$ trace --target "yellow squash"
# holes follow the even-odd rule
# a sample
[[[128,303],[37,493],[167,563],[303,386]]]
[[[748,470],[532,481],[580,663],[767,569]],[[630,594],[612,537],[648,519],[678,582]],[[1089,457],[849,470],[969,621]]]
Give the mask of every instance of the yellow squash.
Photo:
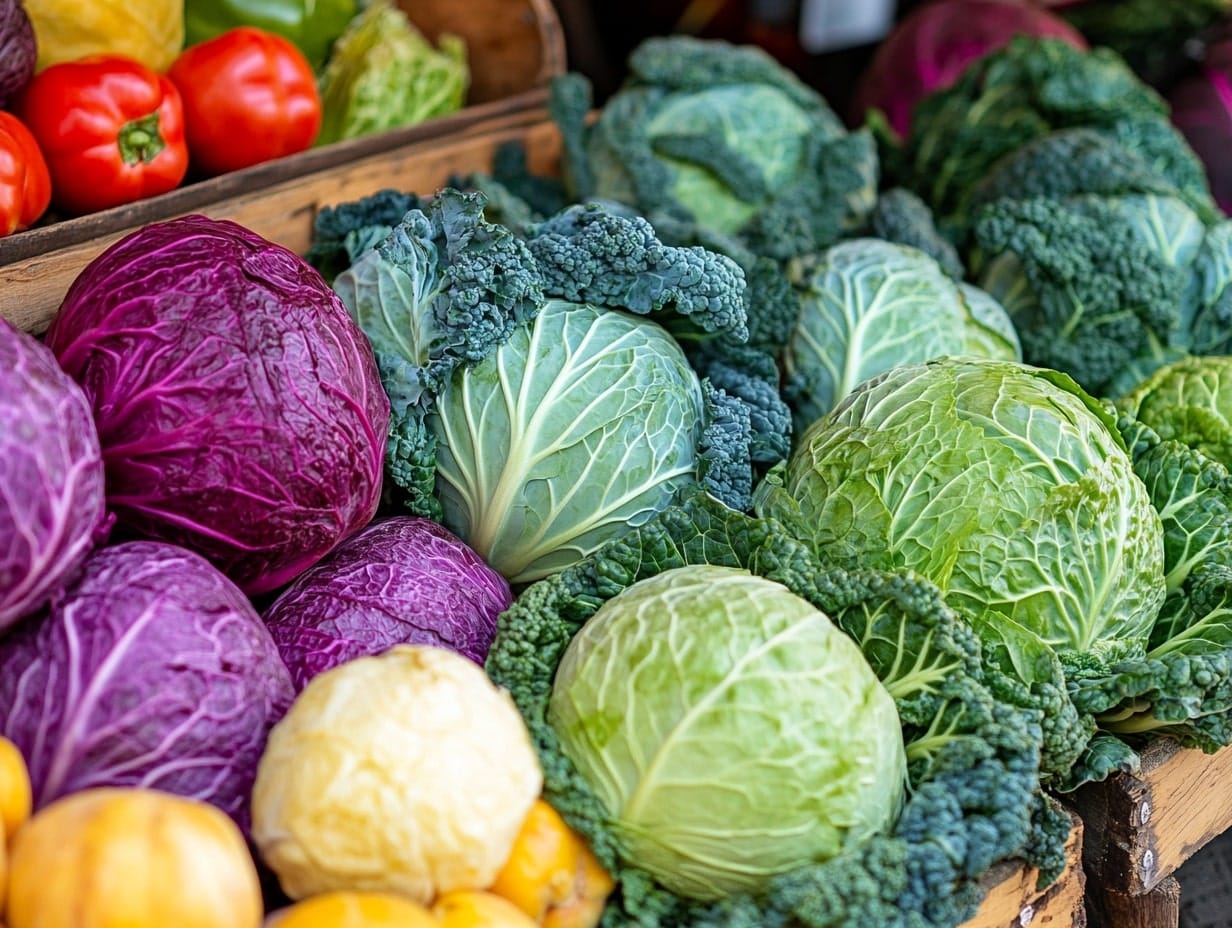
[[[539,928],[538,924],[509,901],[492,893],[481,891],[460,890],[442,894],[434,903],[432,910],[439,920],[439,928]]]
[[[32,801],[32,792],[28,770],[23,756],[15,745],[6,738],[0,737],[0,844],[11,840],[16,831],[30,816]]]
[[[312,897],[271,914],[267,919],[265,928],[440,928],[438,921],[425,907],[407,897],[387,893],[336,891]]]
[[[222,811],[203,803],[147,789],[98,788],[69,795],[43,808],[18,832],[11,848],[7,927],[17,928],[261,928],[262,898],[256,869],[239,829]]]
[[[546,801],[538,799],[523,822],[508,859],[489,890],[507,899],[545,928],[594,928],[601,918],[606,899],[614,887],[613,881],[585,843]]]
[[[134,59],[158,72],[165,71],[184,46],[184,0],[26,0],[24,6],[34,28],[38,54],[36,67],[38,71],[52,64],[94,54],[122,55]]]

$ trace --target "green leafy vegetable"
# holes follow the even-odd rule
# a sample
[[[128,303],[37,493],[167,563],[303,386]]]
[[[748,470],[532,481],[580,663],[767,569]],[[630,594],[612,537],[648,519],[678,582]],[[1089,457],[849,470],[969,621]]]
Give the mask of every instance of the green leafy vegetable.
[[[961,289],[936,261],[920,250],[877,239],[861,238],[841,242],[819,255],[797,260],[792,271],[801,295],[799,316],[782,357],[787,382],[784,392],[795,411],[797,432],[802,431],[838,404],[857,384],[894,366],[949,355],[970,355],[1018,360],[1018,344],[1011,321],[994,300],[970,287]]]
[[[554,82],[552,112],[564,135],[564,176],[577,200],[595,196],[630,204],[649,217],[664,212],[679,220],[695,222],[717,233],[741,236],[754,253],[784,259],[813,251],[862,226],[873,207],[878,176],[875,146],[869,133],[847,133],[823,98],[760,48],[680,36],[647,38],[629,57],[629,76],[622,88],[604,104],[596,122],[586,122],[592,102],[587,81],[575,73]]]
[[[386,469],[413,512],[441,520],[514,584],[528,582],[560,569],[661,510],[682,486],[702,485],[737,508],[748,507],[753,483],[751,405],[697,375],[675,337],[746,339],[743,274],[737,264],[705,249],[665,246],[645,220],[614,215],[597,205],[575,206],[532,226],[525,240],[483,217],[483,196],[444,189],[423,209],[411,209],[376,247],[361,253],[334,286],[373,344],[392,407]]]
[[[457,111],[464,105],[469,78],[465,44],[457,35],[441,35],[438,50],[421,34],[402,9],[389,0],[371,0],[335,42],[320,80],[323,118],[317,141],[319,145],[413,124]]]
[[[895,161],[901,168],[904,184],[917,192],[940,217],[942,226],[956,241],[966,240],[973,194],[990,170],[1003,157],[1058,129],[1085,127],[1104,133],[1141,158],[1151,169],[1169,182],[1205,220],[1217,216],[1200,161],[1169,122],[1167,105],[1163,98],[1138,78],[1117,54],[1108,49],[1080,50],[1061,40],[1020,36],[971,65],[954,85],[921,99],[913,116],[912,129]]]
[[[1051,709],[1044,748],[1046,775],[1062,777],[1074,763],[1092,729],[1067,705],[1061,664],[1101,667],[1142,654],[1164,596],[1163,541],[1159,517],[1133,467],[1110,414],[1063,374],[1009,362],[951,358],[897,367],[863,384],[804,434],[784,469],[758,487],[756,512],[780,520],[824,560],[846,568],[913,569],[937,583],[951,606],[976,628],[991,655],[1022,685],[1016,694],[1004,689],[1006,697]]]
[[[951,928],[972,915],[984,893],[977,880],[994,862],[1027,853],[1051,880],[1059,871],[1068,821],[1039,792],[1040,713],[1013,707],[993,696],[977,639],[928,582],[905,574],[825,568],[777,523],[743,515],[697,493],[580,562],[528,588],[503,616],[487,665],[490,676],[508,688],[526,718],[544,767],[546,797],[587,840],[620,884],[604,915],[605,926],[636,925],[646,928],[840,928],[854,924],[907,928]],[[855,642],[896,703],[907,749],[910,788],[901,813],[892,824],[826,861],[803,864],[771,879],[762,892],[735,892],[713,903],[687,901],[658,884],[631,854],[591,779],[572,763],[550,718],[554,674],[574,636],[607,603],[643,581],[672,572],[704,565],[743,572],[784,587],[836,622]],[[684,602],[664,620],[673,631],[665,638],[621,637],[622,643],[684,685],[704,686],[716,678],[688,657],[699,638],[689,632],[695,617]],[[761,756],[746,741],[714,738],[704,746],[718,771]],[[639,719],[655,719],[663,700],[656,689],[632,689],[626,697]],[[683,774],[705,788],[707,771],[687,767]],[[665,759],[662,777],[671,777],[683,753]],[[763,690],[757,691],[775,704],[784,697]],[[767,820],[778,814],[778,796]],[[662,650],[652,661],[646,650]]]

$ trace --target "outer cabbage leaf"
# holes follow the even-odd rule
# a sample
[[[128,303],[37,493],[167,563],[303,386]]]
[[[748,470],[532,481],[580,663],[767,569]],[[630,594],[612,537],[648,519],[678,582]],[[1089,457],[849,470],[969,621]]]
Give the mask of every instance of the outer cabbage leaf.
[[[250,793],[267,734],[291,704],[292,682],[270,635],[248,599],[226,577],[195,553],[159,542],[125,542],[94,551],[75,582],[55,598],[48,614],[0,640],[0,731],[19,747],[29,766],[36,809],[65,794],[100,785],[157,788],[217,805],[246,828]]]
[[[788,537],[775,521],[749,518],[699,494],[667,510],[590,558],[528,588],[502,617],[487,665],[491,677],[510,690],[527,720],[545,769],[545,795],[588,840],[604,865],[619,878],[619,889],[605,911],[604,924],[697,928],[748,924],[821,928],[863,923],[905,928],[949,927],[970,917],[984,894],[977,879],[993,862],[1027,852],[1051,880],[1059,871],[1068,821],[1039,794],[1039,712],[1013,708],[993,697],[976,640],[929,582],[901,575],[822,568],[806,547]],[[621,860],[617,838],[591,786],[565,756],[546,714],[554,672],[570,640],[602,603],[642,579],[693,563],[739,568],[783,584],[834,618],[866,648],[865,655],[895,694],[910,751],[918,744],[911,767],[912,789],[896,827],[825,863],[802,867],[777,878],[764,896],[738,894],[708,906],[688,903],[656,885],[645,872]]]
[[[104,504],[104,471],[99,440],[88,401],[77,384],[62,371],[49,349],[33,338],[0,319],[0,633],[19,620],[40,610],[58,587],[71,580],[92,548],[106,536],[111,524]]]

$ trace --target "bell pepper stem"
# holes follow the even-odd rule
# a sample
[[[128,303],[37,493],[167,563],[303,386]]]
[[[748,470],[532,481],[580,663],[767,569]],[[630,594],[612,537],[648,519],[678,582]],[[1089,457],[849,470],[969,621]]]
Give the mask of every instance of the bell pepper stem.
[[[142,118],[130,121],[123,126],[118,134],[118,142],[122,159],[125,165],[133,165],[151,162],[167,147],[159,131],[159,120],[158,113],[154,112]]]

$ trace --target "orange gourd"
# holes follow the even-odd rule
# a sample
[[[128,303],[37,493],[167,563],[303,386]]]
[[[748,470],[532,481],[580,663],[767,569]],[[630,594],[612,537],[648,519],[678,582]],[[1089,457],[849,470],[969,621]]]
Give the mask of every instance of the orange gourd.
[[[432,912],[439,920],[439,928],[539,928],[536,922],[509,901],[490,892],[465,890],[448,892],[442,895],[433,903]]]
[[[600,920],[606,899],[614,887],[613,881],[582,839],[571,829],[548,803],[540,799],[534,805],[521,826],[508,859],[489,890],[507,899],[545,928],[593,928]]]
[[[41,809],[21,828],[11,846],[7,926],[11,928],[261,928],[264,908],[256,869],[239,829],[223,812],[208,804],[152,790],[132,788],[98,788],[71,794]]]
[[[266,919],[265,928],[439,928],[439,922],[425,907],[407,897],[387,893],[336,891],[309,898],[272,914]]]
[[[0,843],[11,840],[16,831],[31,816],[32,792],[28,770],[23,756],[15,745],[5,737],[0,737]]]

